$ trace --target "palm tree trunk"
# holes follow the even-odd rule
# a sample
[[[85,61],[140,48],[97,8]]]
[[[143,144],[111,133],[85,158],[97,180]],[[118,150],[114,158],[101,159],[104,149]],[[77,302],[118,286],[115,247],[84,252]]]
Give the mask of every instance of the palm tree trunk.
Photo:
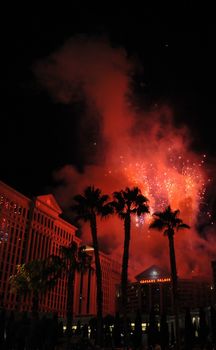
[[[103,315],[103,301],[102,280],[102,276],[100,260],[97,236],[97,229],[96,218],[95,214],[92,214],[92,217],[90,222],[92,238],[94,251],[95,259],[96,274],[97,290],[97,326],[96,343],[100,346],[103,338],[103,336],[102,319]]]
[[[69,269],[67,288],[67,309],[66,313],[67,317],[67,326],[66,324],[67,334],[68,338],[70,338],[71,334],[73,318],[73,308],[74,290],[74,282],[75,272],[73,267],[71,265]]]
[[[178,299],[178,282],[176,264],[175,251],[174,246],[174,242],[173,233],[172,233],[168,235],[169,242],[170,260],[171,271],[172,283],[173,298],[174,310],[175,317],[176,333],[176,349],[179,350],[180,348],[180,337],[179,322],[179,318]]]
[[[126,340],[127,332],[127,295],[128,275],[128,269],[129,251],[130,237],[131,221],[130,214],[127,214],[124,221],[124,229],[125,233],[124,242],[124,249],[122,261],[122,265],[121,286],[121,294],[122,306],[121,304],[123,314],[123,318],[124,336],[124,345],[127,346],[127,338]]]

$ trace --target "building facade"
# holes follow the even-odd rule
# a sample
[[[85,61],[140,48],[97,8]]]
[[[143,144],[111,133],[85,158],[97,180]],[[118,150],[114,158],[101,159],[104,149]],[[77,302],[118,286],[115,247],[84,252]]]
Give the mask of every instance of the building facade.
[[[33,199],[28,198],[0,181],[0,305],[8,310],[12,310],[27,311],[31,310],[32,302],[31,296],[27,295],[18,300],[17,295],[11,292],[9,282],[9,277],[16,273],[16,266],[34,260],[42,260],[51,255],[60,255],[60,250],[61,246],[69,246],[72,241],[76,242],[78,246],[83,243],[75,234],[77,228],[61,218],[62,211],[52,194],[39,196]],[[74,284],[74,311],[77,316],[96,316],[96,277],[93,259],[92,268],[84,273],[76,273]],[[104,314],[115,314],[115,286],[120,280],[120,266],[109,257],[102,253],[100,253],[103,280],[104,300]],[[67,282],[66,276],[62,276],[58,281],[54,289],[49,291],[40,298],[39,308],[40,312],[49,313],[57,312],[59,317],[64,318],[66,314]]]
[[[78,283],[77,284],[79,289],[75,293],[75,297],[77,301],[75,305],[75,314],[76,318],[80,319],[84,318],[88,318],[96,315],[96,295],[97,291],[96,286],[96,277],[94,257],[94,251],[92,247],[86,247],[87,253],[92,256],[92,268],[86,273],[81,273],[77,274]],[[116,309],[116,293],[120,282],[121,272],[121,265],[117,262],[113,260],[107,255],[101,252],[100,253],[100,259],[102,274],[103,305],[103,315],[105,316],[109,314],[111,315],[115,315]]]
[[[9,277],[16,272],[16,266],[34,260],[42,260],[51,255],[59,255],[61,246],[67,246],[74,240],[79,245],[80,241],[75,235],[76,228],[72,225],[62,219],[60,215],[62,212],[55,199],[52,195],[39,196],[31,200],[11,188],[0,181],[0,285],[1,305],[10,310],[18,308],[21,311],[30,311],[32,302],[31,297],[27,295],[22,297],[21,301],[16,300],[17,296],[11,292],[9,282]],[[66,276],[58,279],[56,287],[41,297],[39,306],[41,312],[51,313],[58,312],[59,316],[64,317],[66,310]],[[15,302],[18,301],[19,305]]]
[[[149,315],[152,310],[158,315],[165,313],[170,316],[173,312],[173,306],[172,289],[170,273],[167,271],[157,266],[152,266],[135,277],[137,281],[129,284],[128,287],[128,301],[127,308],[128,314],[133,315],[139,310],[144,315]],[[211,284],[205,281],[194,279],[178,279],[178,296],[180,312],[184,313],[186,308],[195,309],[202,307],[206,307],[211,304],[212,296]]]

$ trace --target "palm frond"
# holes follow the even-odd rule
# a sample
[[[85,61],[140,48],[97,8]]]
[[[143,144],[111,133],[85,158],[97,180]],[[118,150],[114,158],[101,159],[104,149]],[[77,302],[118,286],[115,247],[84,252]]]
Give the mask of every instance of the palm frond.
[[[174,235],[174,229],[173,228],[169,228],[164,231],[164,236],[169,236],[169,237]]]
[[[74,201],[78,203],[75,204],[71,206],[72,210],[76,213],[76,219],[78,220],[82,220],[86,222],[91,220],[93,214],[99,215],[103,217],[107,215],[111,214],[111,209],[110,207],[108,211],[107,203],[109,196],[105,194],[102,194],[100,189],[96,188],[93,186],[89,186],[84,189],[84,194],[82,195],[79,194],[73,197]]]
[[[110,204],[112,203],[108,203],[104,205],[100,208],[100,214],[102,218],[106,218],[111,215],[112,215],[114,211],[114,207]]]
[[[123,220],[124,220],[127,214],[124,212],[118,212],[117,214],[120,219]]]
[[[137,209],[137,215],[139,216],[146,213],[149,213],[149,206],[145,204],[139,204],[138,208]]]
[[[174,234],[174,229],[179,230],[177,229],[184,228],[190,228],[187,224],[183,223],[183,220],[177,216],[181,213],[180,212],[179,210],[174,210],[173,212],[171,208],[170,205],[166,207],[164,211],[160,212],[155,212],[153,215],[157,217],[153,223],[153,224],[150,225],[150,228],[158,228],[159,230],[163,230],[161,229],[166,228],[165,232],[163,233],[169,235],[172,230],[172,234]]]
[[[185,228],[190,229],[190,226],[186,224],[182,223],[177,226],[177,230],[180,229],[184,229]]]
[[[180,214],[180,210],[176,209],[178,210],[176,210],[172,213],[174,217],[176,217]],[[170,208],[170,212],[173,212],[171,210]]]
[[[159,218],[157,218],[151,223],[150,223],[149,227],[150,229],[154,229],[163,230],[166,225],[165,225],[164,221]]]

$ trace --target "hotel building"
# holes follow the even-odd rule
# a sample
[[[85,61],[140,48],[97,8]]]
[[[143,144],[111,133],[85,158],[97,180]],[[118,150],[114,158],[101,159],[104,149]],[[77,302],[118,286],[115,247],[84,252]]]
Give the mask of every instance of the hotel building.
[[[168,315],[173,313],[173,307],[172,288],[170,274],[169,272],[157,266],[153,265],[135,277],[137,281],[129,284],[128,289],[128,301],[127,308],[129,314],[134,315],[138,309],[144,315],[149,315],[152,310],[159,315],[164,312]],[[212,292],[210,283],[197,279],[178,279],[178,296],[180,312],[184,313],[186,308],[195,309],[202,307],[208,307],[211,303]]]
[[[69,246],[72,241],[76,242],[78,246],[82,244],[81,240],[75,235],[76,227],[61,218],[62,211],[52,194],[38,196],[33,199],[29,199],[4,183],[0,181],[0,305],[7,310],[14,310],[18,308],[21,311],[30,311],[32,303],[31,297],[27,295],[18,300],[17,295],[11,292],[9,282],[9,277],[16,272],[16,266],[34,260],[42,260],[51,255],[60,255],[60,250],[61,246]],[[96,315],[96,280],[94,263],[93,259],[92,269],[83,274],[76,272],[74,286],[74,309],[75,315],[79,317]],[[112,260],[108,255],[100,253],[102,272],[104,296],[104,314],[115,314],[115,289],[120,280],[120,265]],[[66,297],[67,285],[66,276],[59,278],[56,287],[42,296],[40,300],[39,307],[40,312],[49,313],[57,312],[59,317],[65,318],[66,312]],[[89,249],[93,255],[93,250]]]

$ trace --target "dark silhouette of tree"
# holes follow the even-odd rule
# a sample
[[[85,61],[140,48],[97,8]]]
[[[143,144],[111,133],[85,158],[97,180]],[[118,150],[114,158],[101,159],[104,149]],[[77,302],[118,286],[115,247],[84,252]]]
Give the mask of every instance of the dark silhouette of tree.
[[[178,217],[180,211],[178,210],[172,211],[169,205],[165,210],[161,212],[157,212],[153,214],[154,218],[153,222],[150,224],[149,228],[161,230],[164,230],[164,235],[168,237],[169,245],[170,263],[172,283],[173,300],[174,304],[174,308],[176,327],[176,340],[177,350],[179,350],[180,346],[179,324],[178,313],[178,297],[177,293],[178,287],[178,281],[176,263],[174,244],[174,237],[175,231],[178,231],[180,229],[191,228],[187,224],[183,223],[183,220]]]
[[[185,350],[191,350],[193,347],[195,336],[194,330],[194,326],[192,322],[192,318],[191,316],[190,309],[188,308],[186,309],[185,318],[184,336],[184,338]]]
[[[130,188],[126,187],[125,189],[118,192],[114,192],[113,195],[114,201],[113,199],[112,205],[116,213],[120,219],[124,221],[124,248],[122,262],[121,285],[121,310],[123,314],[124,326],[124,339],[126,335],[126,330],[127,308],[127,297],[128,275],[128,270],[129,250],[131,231],[131,216],[136,215],[140,216],[141,215],[150,212],[147,203],[148,199],[143,195],[138,187]]]
[[[10,276],[10,281],[11,291],[18,291],[23,294],[28,293],[32,293],[32,313],[33,317],[38,313],[39,303],[39,299],[40,295],[44,294],[48,290],[54,288],[61,274],[61,259],[57,256],[52,255],[44,260],[35,260],[21,265],[17,265],[17,274]]]
[[[97,216],[104,218],[113,213],[113,208],[108,202],[109,196],[102,194],[100,189],[96,188],[93,186],[88,186],[84,191],[83,195],[78,195],[74,196],[74,201],[77,203],[71,207],[77,213],[77,219],[83,220],[85,222],[89,222],[90,224],[92,238],[92,242],[94,250],[96,272],[97,294],[97,335],[96,340],[97,344],[101,344],[102,338],[102,329],[103,303],[102,280],[101,266],[100,262],[97,229]]]
[[[167,321],[167,317],[165,313],[164,312],[161,316],[160,325],[160,342],[162,350],[167,350],[169,345],[169,330]]]
[[[85,250],[85,246],[78,247],[77,243],[73,241],[69,246],[61,246],[61,250],[63,258],[62,259],[62,267],[66,273],[67,279],[67,295],[66,318],[67,318],[66,325],[66,331],[68,336],[70,337],[72,329],[73,315],[74,290],[75,271],[84,271],[91,267],[91,256],[87,254]]]

